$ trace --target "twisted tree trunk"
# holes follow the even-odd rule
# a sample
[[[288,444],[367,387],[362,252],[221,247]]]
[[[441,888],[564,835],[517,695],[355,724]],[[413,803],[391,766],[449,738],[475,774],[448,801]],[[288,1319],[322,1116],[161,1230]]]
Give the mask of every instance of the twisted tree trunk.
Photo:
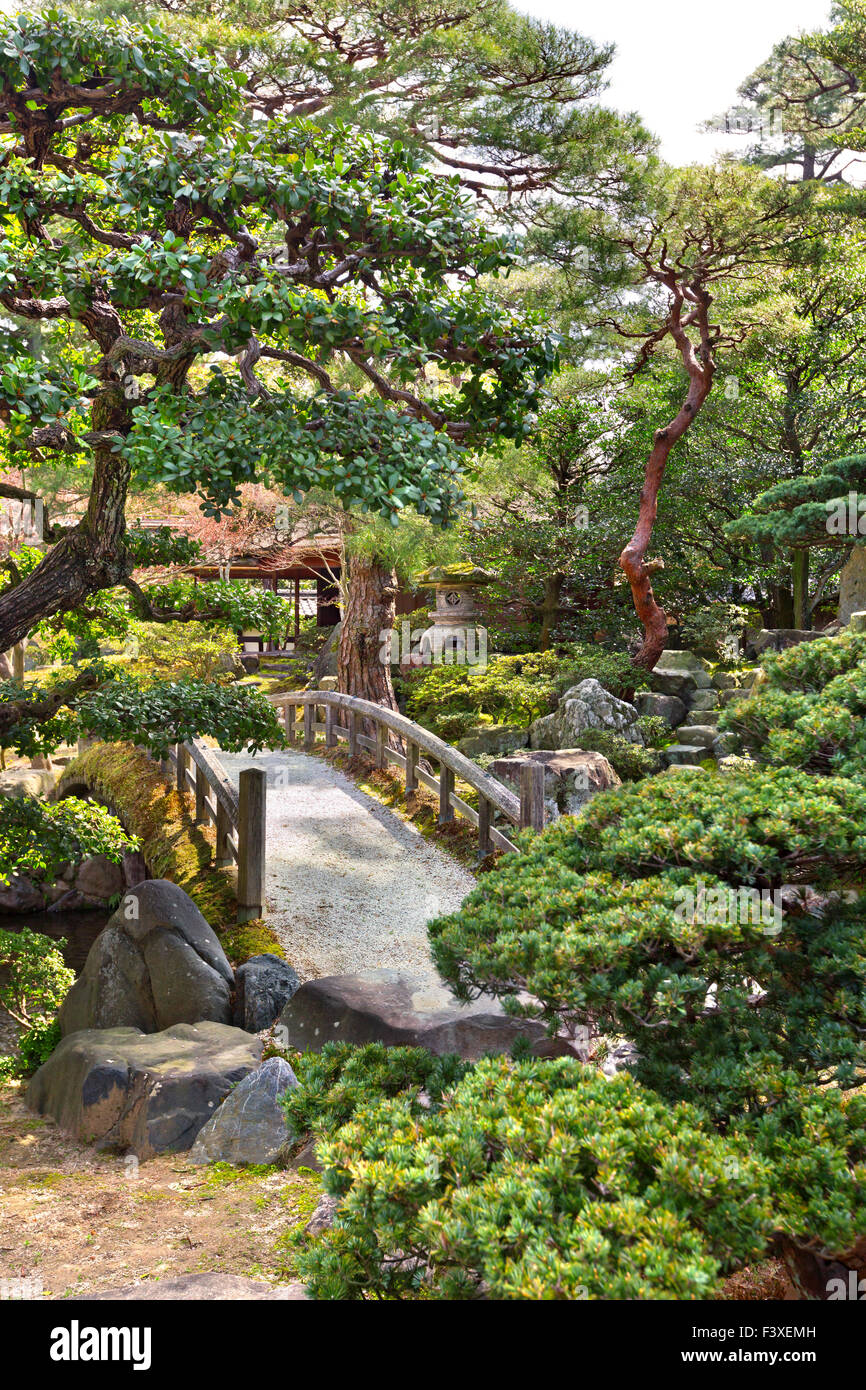
[[[377,561],[346,554],[344,573],[344,606],[338,656],[338,687],[341,692],[371,701],[397,711],[397,706],[390,675],[390,637],[395,621],[396,578],[393,570]]]
[[[707,291],[693,286],[684,288],[670,276],[665,282],[671,294],[671,310],[664,329],[674,339],[689,378],[689,389],[685,400],[674,418],[654,434],[654,443],[646,465],[644,484],[640,496],[638,521],[632,537],[620,556],[619,563],[630,584],[635,609],[644,629],[644,640],[634,659],[634,664],[652,670],[667,643],[667,618],[653,593],[651,574],[664,566],[661,561],[645,561],[658,509],[658,496],[670,452],[692,423],[711,390],[715,367],[711,349],[712,335],[709,320],[711,297]],[[686,330],[692,324],[698,326],[700,345],[693,344]],[[692,307],[683,315],[687,299]]]

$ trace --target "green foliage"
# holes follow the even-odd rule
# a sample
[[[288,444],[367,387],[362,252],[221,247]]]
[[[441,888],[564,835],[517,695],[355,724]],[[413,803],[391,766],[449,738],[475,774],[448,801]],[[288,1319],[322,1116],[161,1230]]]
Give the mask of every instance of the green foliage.
[[[15,1075],[28,1076],[37,1070],[51,1055],[61,1040],[60,1026],[57,1018],[37,1018],[17,1039],[18,1058],[12,1059]]]
[[[49,880],[53,879],[66,863],[75,863],[88,855],[101,855],[118,863],[126,851],[137,848],[137,841],[126,833],[117,818],[97,804],[71,796],[52,804],[29,797],[0,799],[0,863],[3,867],[0,882],[12,872]]]
[[[763,677],[755,684],[751,698],[731,704],[719,720],[720,730],[732,732],[757,763],[773,766],[794,766],[808,772],[862,778],[866,761],[866,634],[846,632],[836,637],[820,639],[765,656],[762,665]]]
[[[866,959],[863,954],[863,906],[840,899],[839,886],[862,875],[866,862],[864,788],[840,777],[817,780],[792,768],[725,779],[696,769],[680,770],[595,797],[577,820],[563,818],[532,839],[470,894],[458,911],[429,925],[431,944],[438,970],[463,999],[486,991],[502,997],[511,1013],[545,1018],[553,1026],[594,1026],[604,1037],[629,1037],[637,1048],[636,1074],[666,1096],[697,1098],[718,1119],[760,1107],[761,1069],[745,1077],[747,1059],[762,1053],[811,1080],[833,1076],[846,1087],[866,1078],[861,1039],[866,1019]],[[773,900],[772,894],[799,882],[809,891]]]
[[[659,772],[662,766],[661,757],[655,749],[635,744],[609,729],[588,729],[580,734],[580,748],[598,752],[607,758],[623,782],[637,781]],[[655,728],[655,720],[651,733],[657,736],[662,732]]]
[[[167,675],[197,677],[204,681],[230,682],[243,671],[237,656],[237,638],[234,632],[209,624],[191,622],[166,624],[141,624],[138,629],[138,660],[142,673],[155,672],[163,678]]]
[[[593,677],[619,699],[648,684],[647,674],[632,666],[627,654],[590,646],[570,645],[560,651],[534,652],[509,656],[492,656],[485,667],[443,665],[427,668],[409,696],[407,711],[411,717],[445,738],[450,736],[441,729],[456,726],[447,722],[464,713],[476,716],[475,722],[509,723],[526,725],[555,706],[560,695],[583,680]]]
[[[20,931],[9,932],[0,930],[0,1005],[18,1022],[27,1029],[38,1020],[54,1014],[74,981],[74,972],[64,964],[61,949],[66,942],[56,942],[23,926]]]
[[[201,558],[202,548],[199,542],[174,532],[168,527],[159,527],[149,531],[133,525],[126,533],[125,541],[130,559],[136,567],[161,566],[172,564],[190,564]]]
[[[317,1053],[301,1054],[294,1063],[300,1086],[285,1093],[281,1102],[290,1132],[298,1136],[310,1131],[317,1136],[330,1136],[362,1110],[380,1102],[383,1097],[399,1096],[420,1113],[424,1104],[440,1102],[444,1093],[451,1088],[465,1075],[470,1065],[453,1055],[435,1056],[424,1049],[371,1043],[359,1047],[330,1041]]]
[[[81,734],[112,742],[130,740],[149,750],[156,758],[164,758],[170,745],[206,734],[216,735],[226,751],[284,747],[284,734],[274,709],[256,688],[247,686],[221,686],[208,679],[147,680],[144,684],[127,672],[95,663],[80,674],[94,678],[82,687],[66,673],[58,673],[43,686],[21,686],[15,682],[0,683],[0,716],[6,703],[11,717],[0,721],[0,747],[12,747],[24,755],[52,752],[64,742],[71,743]]]
[[[670,1108],[622,1074],[611,1080],[571,1060],[510,1062],[492,1058],[468,1068],[460,1082],[423,1108],[410,1093],[373,1101],[321,1148],[328,1190],[343,1196],[334,1228],[299,1260],[302,1274],[318,1298],[411,1297],[458,1299],[704,1298],[717,1292],[724,1269],[758,1255],[764,1246],[769,1215],[766,1169],[740,1146],[702,1130],[700,1114],[684,1104]]]
[[[225,751],[285,747],[285,736],[274,708],[254,687],[218,686],[210,681],[186,678],[173,681],[155,681],[144,689],[126,675],[119,674],[95,693],[82,698],[75,711],[81,727],[109,744],[131,738],[158,758],[166,757],[171,745],[197,737],[203,732],[216,732]]]
[[[698,609],[688,614],[682,622],[680,634],[683,647],[711,660],[716,661],[728,655],[725,643],[729,635],[741,633],[748,616],[746,608],[741,605],[724,602],[717,602]]]

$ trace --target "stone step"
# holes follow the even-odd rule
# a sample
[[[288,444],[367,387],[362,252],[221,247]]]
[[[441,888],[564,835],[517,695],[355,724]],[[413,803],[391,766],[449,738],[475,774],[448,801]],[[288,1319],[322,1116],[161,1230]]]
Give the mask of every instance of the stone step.
[[[681,746],[698,746],[710,752],[718,735],[718,730],[712,725],[683,725],[678,730],[678,735],[681,741]]]
[[[701,746],[685,744],[674,744],[667,747],[662,751],[667,765],[699,765],[701,761],[711,755],[705,747]]]

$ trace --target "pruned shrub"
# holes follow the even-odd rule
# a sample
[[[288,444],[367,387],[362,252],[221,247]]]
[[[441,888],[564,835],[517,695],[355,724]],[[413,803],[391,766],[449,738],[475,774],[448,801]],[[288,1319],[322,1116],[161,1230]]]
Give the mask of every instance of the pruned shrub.
[[[571,1059],[516,1062],[491,1058],[469,1067],[454,1088],[420,1106],[416,1097],[401,1094],[363,1107],[321,1150],[328,1190],[343,1197],[333,1229],[298,1262],[315,1298],[414,1297],[445,1299],[626,1299],[705,1298],[717,1291],[725,1271],[761,1254],[770,1224],[769,1173],[742,1145],[708,1132],[692,1106],[668,1106],[624,1074],[610,1080]]]

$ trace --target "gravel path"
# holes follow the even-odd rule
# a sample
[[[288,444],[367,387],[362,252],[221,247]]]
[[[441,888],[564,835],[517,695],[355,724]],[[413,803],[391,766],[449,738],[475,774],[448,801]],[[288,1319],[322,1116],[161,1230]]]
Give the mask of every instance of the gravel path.
[[[473,876],[405,821],[361,791],[337,769],[322,760],[294,751],[249,755],[218,752],[229,778],[236,784],[241,769],[255,766],[267,769],[267,919],[282,942],[289,961],[303,979],[383,967],[399,969],[420,978],[436,977],[424,926],[431,918],[456,909],[475,883]]]

